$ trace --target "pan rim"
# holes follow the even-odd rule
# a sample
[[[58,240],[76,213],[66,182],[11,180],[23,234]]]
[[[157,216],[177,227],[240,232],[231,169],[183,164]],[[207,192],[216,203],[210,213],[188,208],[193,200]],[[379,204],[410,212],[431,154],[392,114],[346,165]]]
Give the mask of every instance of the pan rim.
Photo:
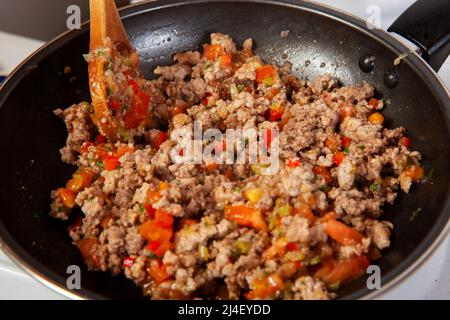
[[[120,9],[120,15],[124,19],[150,11],[154,11],[177,6],[193,5],[213,2],[217,3],[224,2],[234,3],[239,2],[272,5],[288,7],[306,11],[329,18],[349,26],[375,39],[397,53],[410,52],[410,49],[391,34],[381,29],[367,30],[365,21],[358,17],[330,6],[312,1],[299,0],[295,1],[291,0],[274,1],[270,0],[196,0],[192,1],[182,0],[167,0],[162,3],[150,0],[143,2],[129,5]],[[387,292],[410,276],[431,257],[450,231],[450,221],[448,217],[441,231],[432,229],[422,242],[432,240],[414,262],[400,270],[401,265],[394,268],[390,273],[395,273],[396,268],[398,273],[391,278],[380,290],[370,292],[365,288],[358,289],[342,299],[374,299]],[[13,70],[0,86],[0,108],[17,82],[21,80],[28,64],[48,49],[50,50],[56,45],[63,45],[88,29],[89,20],[81,25],[80,30],[68,30],[43,45],[31,54]],[[78,292],[71,291],[40,271],[30,263],[16,253],[0,233],[0,248],[21,268],[35,279],[51,289],[70,299],[86,299],[99,298],[103,296],[89,290],[89,295]],[[434,92],[437,100],[441,100],[445,95],[448,100],[450,96],[449,90],[436,72],[414,51],[405,60],[422,76],[435,81]],[[450,213],[450,200],[448,196],[442,210]],[[444,116],[448,116],[449,110],[441,110]],[[445,215],[439,220],[439,224],[443,224]],[[450,124],[447,118],[446,125],[448,131]],[[438,231],[440,232],[433,238],[431,234]],[[28,259],[33,259],[30,254]],[[142,6],[142,10],[136,9]]]

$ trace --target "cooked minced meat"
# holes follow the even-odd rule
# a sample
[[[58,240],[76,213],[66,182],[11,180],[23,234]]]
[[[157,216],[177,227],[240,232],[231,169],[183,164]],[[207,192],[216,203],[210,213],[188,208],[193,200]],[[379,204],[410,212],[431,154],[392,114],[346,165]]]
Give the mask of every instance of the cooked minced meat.
[[[198,298],[267,299],[334,299],[336,287],[361,275],[372,259],[380,256],[380,251],[390,246],[391,223],[381,220],[384,203],[394,203],[399,186],[404,192],[423,177],[419,153],[409,149],[410,141],[403,128],[388,129],[383,127],[383,101],[375,98],[375,89],[368,83],[345,87],[328,74],[308,82],[292,75],[290,63],[280,67],[265,64],[259,56],[253,54],[251,39],[247,39],[240,51],[229,36],[214,32],[202,52],[175,53],[173,65],[155,68],[156,80],[145,80],[128,66],[136,64],[136,54],[118,53],[114,45],[90,53],[90,57],[101,54],[109,87],[109,102],[121,139],[108,139],[98,132],[104,130],[88,102],[54,112],[65,121],[68,131],[67,145],[61,150],[63,161],[77,166],[77,170],[65,187],[52,192],[51,215],[57,218],[71,220],[69,234],[91,270],[123,274],[143,288],[144,294],[154,299]],[[263,175],[263,164],[174,163],[170,154],[176,143],[168,138],[175,129],[185,129],[192,133],[194,121],[200,121],[205,129],[279,129],[280,168],[274,175]],[[140,107],[149,112],[149,118],[135,117],[133,110]],[[149,105],[132,107],[137,95]],[[217,140],[217,148],[225,145]]]

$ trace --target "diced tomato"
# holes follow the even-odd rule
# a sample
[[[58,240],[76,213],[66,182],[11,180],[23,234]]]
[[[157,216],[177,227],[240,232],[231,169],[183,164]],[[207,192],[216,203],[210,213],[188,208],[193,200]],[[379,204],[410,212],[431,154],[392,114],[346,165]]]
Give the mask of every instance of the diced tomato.
[[[171,229],[165,228],[151,220],[150,220],[143,223],[140,228],[140,233],[143,238],[149,241],[158,241],[162,243],[165,242],[169,242],[172,236],[173,232]]]
[[[105,170],[110,171],[114,170],[118,168],[120,164],[120,162],[117,156],[107,155],[106,155],[103,162],[104,162],[104,166]]]
[[[330,219],[325,225],[324,231],[327,235],[340,244],[346,246],[350,245],[354,245],[361,242],[363,238],[363,235],[354,229],[348,226],[343,223],[333,219]]]
[[[287,164],[290,168],[296,168],[300,166],[301,165],[301,161],[300,158],[296,157],[288,159]]]
[[[74,175],[67,183],[66,188],[76,193],[80,191],[82,189],[83,185],[83,179],[82,175],[78,174],[74,174]]]
[[[135,259],[131,257],[128,257],[123,260],[123,267],[125,268],[129,268],[133,266],[134,262]]]
[[[294,251],[298,249],[298,247],[296,243],[292,242],[288,243],[286,246],[286,250],[289,251]]]
[[[224,49],[221,45],[215,44],[216,45],[209,44],[205,44],[204,47],[203,57],[204,57],[209,60],[212,61],[216,60],[219,57],[223,56],[225,53]]]
[[[371,124],[378,125],[382,125],[384,121],[384,118],[382,114],[378,112],[376,112],[372,114],[368,119]]]
[[[256,81],[259,83],[265,83],[270,85],[271,81],[273,84],[273,81],[277,73],[273,66],[270,65],[266,65],[256,69]]]
[[[254,228],[258,230],[267,230],[267,226],[260,211],[251,207],[246,206],[242,205],[238,205],[234,206],[229,206],[225,207],[224,213],[227,220],[233,221],[242,226],[250,227]]]
[[[132,79],[128,79],[128,83],[131,87],[132,88],[134,93],[137,94],[141,91],[141,89],[139,85],[136,81]]]
[[[158,249],[161,244],[159,241],[149,241],[148,246],[147,244],[147,248],[151,251],[154,252]]]
[[[412,180],[417,182],[418,181],[424,176],[424,170],[422,167],[414,165],[412,165],[404,171],[404,173],[406,176],[411,178]]]
[[[157,283],[161,283],[166,280],[169,279],[169,276],[164,265],[158,263],[154,263],[157,261],[153,261],[150,266],[147,270],[150,275]]]
[[[147,193],[147,199],[150,203],[151,204],[155,203],[159,200],[161,196],[159,191],[149,190]]]
[[[116,155],[119,159],[120,158],[125,154],[128,153],[132,153],[136,150],[132,147],[131,147],[124,145],[126,146],[120,146],[117,150]]]
[[[139,85],[136,81],[132,79],[128,79],[128,83],[131,87],[134,93],[132,99],[131,107],[128,112],[124,115],[123,119],[125,126],[125,128],[130,129],[137,128],[141,123],[145,121],[148,115],[148,110],[150,98],[146,93],[142,91]]]
[[[315,276],[322,279],[325,283],[329,285],[337,283],[341,284],[348,281],[356,278],[360,276],[366,270],[370,263],[366,256],[357,256],[344,260],[329,260],[324,262],[322,266],[315,274]]]
[[[166,252],[171,249],[171,243],[169,241],[165,241],[160,244],[160,246],[154,251],[153,252],[154,254],[160,257],[163,257]]]
[[[155,215],[155,210],[151,204],[145,203],[144,206],[147,216],[153,219]]]
[[[99,242],[97,238],[89,237],[91,238],[86,238],[75,241],[75,244],[78,248],[85,262],[89,265],[94,267],[95,268],[99,268],[100,264],[99,263],[99,258],[97,254],[97,250],[98,248]]]
[[[211,93],[207,93],[204,99],[202,99],[202,103],[204,106],[208,106],[209,102],[209,98],[213,95]]]
[[[224,66],[230,66],[232,63],[232,59],[231,54],[225,54],[221,56],[220,61],[221,65]]]
[[[352,138],[344,137],[341,140],[341,146],[344,148],[348,148],[352,140],[350,139]]]
[[[172,228],[174,220],[173,215],[172,215],[168,213],[165,210],[161,209],[157,209],[155,213],[155,222],[159,225],[164,228]]]
[[[270,111],[270,116],[269,120],[273,122],[278,121],[282,118],[284,110],[281,106],[280,108],[272,109]]]
[[[63,202],[64,206],[71,209],[72,208],[75,206],[75,199],[76,195],[75,192],[72,191],[66,188],[61,188],[57,190],[57,191]]]
[[[154,147],[157,149],[159,149],[162,143],[164,143],[168,138],[167,134],[165,132],[161,131],[159,131],[157,136],[154,142]]]
[[[371,98],[368,103],[369,105],[369,107],[370,105],[372,109],[376,109],[378,106],[379,100],[375,98]]]
[[[120,101],[114,98],[111,98],[109,102],[109,104],[110,108],[116,112],[116,113],[120,111],[121,107],[121,105]]]
[[[104,136],[99,134],[99,135],[96,136],[95,141],[97,144],[101,144],[107,142],[107,138]]]
[[[283,290],[285,286],[285,284],[283,280],[277,273],[273,273],[261,279],[255,279],[252,284],[252,290],[244,294],[245,298],[250,300],[255,299],[266,299],[272,296],[278,291]]]
[[[401,140],[401,144],[407,148],[409,148],[411,144],[411,139],[408,137],[403,137]]]
[[[345,156],[344,152],[339,152],[334,155],[333,159],[334,165],[335,163],[338,167],[341,164],[345,157]]]
[[[332,181],[332,177],[327,167],[319,166],[315,166],[313,169],[313,171],[314,173],[323,177],[327,183],[333,182]]]

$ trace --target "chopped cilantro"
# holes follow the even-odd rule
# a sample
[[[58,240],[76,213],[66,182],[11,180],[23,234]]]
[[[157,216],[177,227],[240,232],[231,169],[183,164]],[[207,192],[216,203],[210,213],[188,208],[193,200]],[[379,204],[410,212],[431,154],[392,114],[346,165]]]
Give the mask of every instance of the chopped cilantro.
[[[240,192],[242,188],[238,186],[235,187],[231,190],[234,192]]]
[[[244,140],[244,144],[247,145],[249,144],[249,139],[247,136]]]
[[[106,93],[109,97],[112,93],[112,92],[111,88],[107,87],[106,89]]]
[[[410,215],[409,220],[409,222],[413,222],[421,213],[422,212],[422,208],[418,208]]]
[[[349,154],[350,152],[348,147],[347,147],[343,149],[343,151],[345,154]]]
[[[362,150],[365,150],[366,146],[365,145],[361,145],[358,147]]]
[[[330,189],[331,188],[327,185],[324,185],[320,186],[318,190],[325,193],[329,191]]]
[[[157,259],[159,258],[156,254],[151,251],[149,251],[148,255],[147,253],[148,258],[153,259]]]
[[[97,164],[95,165],[102,169],[104,168],[104,165],[102,161],[98,161],[94,164]]]
[[[370,186],[370,190],[373,192],[377,192],[379,189],[379,185],[375,183],[372,183]]]
[[[143,213],[145,212],[145,208],[143,204],[139,204],[139,208],[142,214]]]
[[[209,69],[211,66],[212,68],[212,63],[208,62],[207,62],[204,67],[204,70]]]

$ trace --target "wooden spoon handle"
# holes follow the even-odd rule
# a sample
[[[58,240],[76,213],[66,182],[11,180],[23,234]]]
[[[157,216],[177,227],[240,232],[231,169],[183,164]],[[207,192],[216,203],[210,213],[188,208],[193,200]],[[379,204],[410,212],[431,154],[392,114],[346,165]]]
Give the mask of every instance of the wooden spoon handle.
[[[104,45],[104,39],[108,37],[110,38],[112,42],[119,46],[119,48],[131,52],[132,48],[122,23],[114,0],[90,0],[91,29],[90,38],[90,50],[93,50]]]

